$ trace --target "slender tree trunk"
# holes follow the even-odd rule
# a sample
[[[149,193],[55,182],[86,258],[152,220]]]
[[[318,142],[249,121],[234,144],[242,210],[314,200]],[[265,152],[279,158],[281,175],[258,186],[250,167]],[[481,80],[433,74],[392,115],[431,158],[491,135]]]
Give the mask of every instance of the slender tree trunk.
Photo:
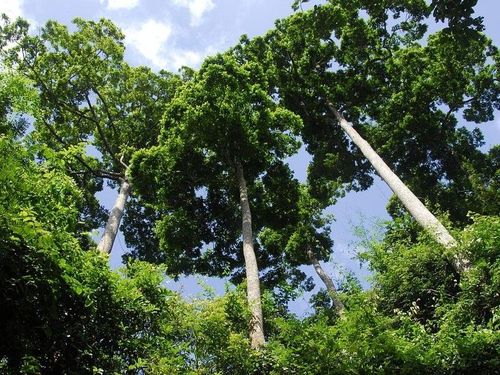
[[[253,243],[252,221],[247,189],[246,182],[243,170],[241,163],[236,162],[236,169],[239,187],[242,219],[243,255],[244,253],[247,284],[247,297],[252,317],[251,320],[249,330],[252,348],[257,349],[261,348],[265,342],[263,324],[263,318],[261,302],[261,297],[258,266]]]
[[[104,254],[110,254],[116,237],[117,236],[123,214],[124,213],[125,205],[130,194],[131,187],[129,182],[124,178],[121,182],[119,193],[112,210],[109,215],[103,235],[97,247],[100,252]]]
[[[311,263],[314,267],[316,272],[321,279],[324,283],[326,287],[328,293],[333,302],[334,307],[340,316],[344,314],[345,307],[338,297],[338,294],[332,279],[324,270],[310,247],[307,247],[307,254]]]
[[[343,116],[339,113],[330,101],[328,101],[328,107],[338,121],[341,127],[363,154],[370,162],[380,176],[388,185],[418,223],[430,233],[437,242],[441,244],[446,248],[451,248],[457,245],[456,241],[442,224],[425,206],[388,166],[378,154],[373,149],[368,142],[361,137],[357,131],[353,128],[352,123],[347,122]],[[459,273],[466,272],[470,266],[469,262],[465,259],[455,255],[452,260],[452,264],[455,270]]]

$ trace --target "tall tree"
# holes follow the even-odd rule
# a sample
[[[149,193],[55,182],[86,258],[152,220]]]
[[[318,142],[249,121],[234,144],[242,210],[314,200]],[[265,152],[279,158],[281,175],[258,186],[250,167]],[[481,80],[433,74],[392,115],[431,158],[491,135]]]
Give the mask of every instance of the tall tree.
[[[251,311],[250,334],[252,347],[259,348],[264,344],[264,325],[262,313],[258,259],[265,262],[269,255],[262,252],[258,255],[255,240],[255,218],[251,208],[258,203],[251,194],[259,187],[259,182],[273,166],[282,164],[284,158],[294,153],[299,145],[294,136],[302,124],[297,116],[278,106],[268,92],[269,86],[261,64],[238,60],[237,54],[229,52],[206,60],[199,71],[188,81],[171,102],[165,114],[166,123],[161,138],[161,146],[135,154],[132,165],[133,182],[145,199],[152,192],[151,199],[163,213],[156,230],[162,247],[169,250],[167,265],[187,273],[194,267],[199,270],[205,268],[217,273],[241,267],[241,260],[245,265],[248,303]],[[237,248],[242,241],[243,260]],[[240,215],[241,227],[235,226],[235,220]],[[210,251],[205,246],[214,247]]]
[[[343,116],[336,110],[330,102],[328,102],[329,108],[336,118],[340,126],[368,160],[380,177],[384,180],[404,206],[418,223],[431,234],[436,241],[447,248],[455,247],[458,244],[445,227],[427,208],[418,198],[399,178],[373,149],[367,141],[363,139],[353,127],[352,123],[347,122]],[[455,270],[462,273],[468,270],[469,266],[469,262],[461,256],[454,255],[453,259],[453,263]]]
[[[88,185],[88,179],[98,181],[106,178],[114,186],[119,185],[119,194],[107,220],[102,238],[98,245],[100,251],[109,255],[117,234],[131,189],[128,177],[128,163],[134,150],[155,144],[159,131],[159,124],[163,109],[178,81],[176,77],[166,72],[155,73],[144,67],[133,68],[124,62],[123,33],[108,20],[90,21],[75,18],[76,31],[70,32],[66,26],[50,21],[43,27],[39,36],[28,35],[28,24],[21,20],[11,24],[7,21],[2,30],[4,38],[13,42],[15,46],[4,50],[6,64],[16,69],[33,81],[41,96],[41,109],[36,117],[35,125],[38,137],[56,149],[67,149],[80,145],[81,152],[73,155],[76,160],[72,173],[78,181]],[[102,184],[93,185],[92,195]]]
[[[427,29],[423,20],[432,9],[423,2],[374,3],[365,1],[351,2],[333,0],[306,12],[301,12],[277,23],[277,28],[263,37],[274,55],[280,98],[287,107],[301,114],[304,121],[303,137],[314,158],[310,176],[313,180],[319,174],[319,193],[331,194],[340,185],[354,179],[353,189],[366,188],[370,183],[365,164],[356,155],[349,157],[353,147],[342,133],[346,131],[354,145],[361,146],[364,155],[376,162],[376,171],[394,182],[390,186],[407,207],[411,207],[418,221],[446,248],[456,243],[446,230],[418,199],[386,166],[379,157],[340,114],[345,112],[353,123],[369,135],[375,134],[384,127],[379,148],[393,144],[406,145],[416,144],[419,148],[415,155],[406,150],[394,156],[393,162],[399,171],[412,169],[415,176],[426,176],[425,172],[430,171],[435,176],[434,185],[439,185],[440,179],[453,177],[452,172],[457,168],[447,161],[451,155],[478,155],[477,146],[473,136],[463,139],[464,130],[455,129],[456,122],[448,121],[457,110],[464,108],[477,122],[490,117],[493,106],[498,106],[494,65],[489,64],[488,57],[499,57],[489,41],[473,28],[445,29],[431,36],[427,46],[419,45]],[[455,256],[453,260],[456,270],[467,270],[467,260]],[[383,122],[387,113],[401,116],[401,110],[404,114],[402,122],[395,119],[388,126]],[[430,145],[422,136],[426,132],[440,134]],[[448,61],[446,56],[454,56],[452,69],[442,70]],[[449,106],[450,111],[442,117],[438,104]],[[423,68],[421,72],[404,69],[416,65],[421,64]],[[396,20],[392,30],[387,26],[389,15]],[[471,48],[471,53],[459,55],[458,50]],[[327,184],[322,172],[330,168]],[[419,193],[425,192],[424,187],[428,180],[418,188]],[[413,126],[419,124],[418,132],[413,131]],[[389,83],[403,82],[395,87]],[[430,93],[428,98],[422,97],[426,92]],[[443,54],[447,49],[454,54]],[[359,14],[362,9],[367,17]],[[338,122],[340,127],[331,127]],[[399,100],[407,95],[406,101]]]

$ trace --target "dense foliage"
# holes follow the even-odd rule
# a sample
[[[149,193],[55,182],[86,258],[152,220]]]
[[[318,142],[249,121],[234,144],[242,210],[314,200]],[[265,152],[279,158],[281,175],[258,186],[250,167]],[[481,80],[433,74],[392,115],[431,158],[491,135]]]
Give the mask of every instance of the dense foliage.
[[[458,126],[458,114],[475,123],[491,120],[499,106],[498,50],[484,34],[482,22],[472,11],[476,1],[364,0],[331,0],[281,20],[265,35],[251,40],[244,36],[234,48],[205,60],[198,71],[185,68],[178,75],[125,64],[123,34],[112,22],[76,20],[73,30],[51,20],[38,35],[30,35],[27,22],[3,20],[0,31],[0,372],[7,374],[243,374],[499,373],[500,363],[500,273],[499,146],[483,151],[481,131]],[[332,258],[331,227],[336,224],[324,210],[348,191],[367,189],[372,183],[372,167],[338,125],[328,109],[333,102],[402,178],[441,218],[457,242],[452,246],[441,245],[393,197],[388,206],[393,220],[366,230],[357,257],[371,269],[371,287],[364,289],[350,273],[334,282],[319,263]],[[113,189],[127,181],[132,187],[121,229],[131,250],[124,258],[123,268],[110,270],[107,255],[97,250],[94,232],[107,218],[96,196],[107,179]],[[168,279],[187,274],[199,274],[229,278],[224,295],[217,295],[206,284],[202,295],[189,299],[168,289]],[[252,335],[255,315],[245,246],[251,244],[259,267],[256,272],[265,344],[255,346]],[[316,270],[326,287],[311,297],[312,314],[298,317],[288,309],[288,302],[315,286],[304,267]],[[305,184],[295,179],[286,159],[299,151],[301,144],[313,155]],[[468,269],[456,270],[451,259],[467,259]],[[426,34],[430,22],[443,22],[442,29]],[[308,1],[294,1],[295,10]]]

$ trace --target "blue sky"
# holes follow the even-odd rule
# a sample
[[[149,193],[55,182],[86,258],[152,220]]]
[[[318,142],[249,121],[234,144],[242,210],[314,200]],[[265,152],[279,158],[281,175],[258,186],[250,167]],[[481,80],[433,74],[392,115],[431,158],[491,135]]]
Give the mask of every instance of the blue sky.
[[[69,25],[74,17],[90,19],[109,18],[125,31],[127,49],[126,58],[132,65],[147,65],[155,70],[164,69],[175,71],[184,65],[196,68],[205,57],[234,45],[242,34],[253,36],[264,33],[273,26],[274,21],[292,13],[291,0],[83,0],[76,1],[59,0],[0,0],[0,13],[4,12],[13,18],[19,16],[26,18],[37,28],[50,19]],[[336,216],[332,234],[335,242],[332,261],[325,265],[326,271],[337,277],[341,268],[356,272],[363,281],[368,273],[359,267],[359,262],[352,259],[356,250],[356,238],[353,233],[356,225],[373,226],[379,219],[388,219],[384,206],[391,194],[386,185],[377,179],[377,183],[366,192],[349,194],[328,211]],[[476,10],[477,14],[483,15],[487,35],[500,45],[500,0],[479,0]],[[479,125],[485,136],[487,149],[500,142],[500,117],[498,113],[494,122]],[[191,296],[201,291],[194,278],[183,278],[179,283],[169,282],[169,286]],[[304,151],[290,159],[290,163],[300,181],[305,178],[308,156]],[[115,243],[110,262],[113,267],[117,267],[126,248],[122,236]],[[291,304],[291,309],[300,315],[308,312],[308,296],[304,296]],[[108,189],[100,195],[102,203],[108,208],[112,205],[117,193]],[[219,292],[224,292],[223,281],[204,279]],[[322,285],[310,267],[303,268],[316,279],[317,284]],[[312,4],[320,2],[312,0]]]
[[[290,1],[286,0],[267,1],[263,0],[84,0],[77,1],[57,0],[0,0],[0,11],[4,11],[13,16],[22,16],[32,21],[37,25],[42,25],[49,19],[54,19],[62,23],[69,24],[73,18],[78,17],[90,19],[110,18],[126,33],[127,57],[131,63],[148,65],[155,69],[165,68],[169,70],[177,70],[181,65],[197,66],[205,56],[223,50],[234,44],[242,34],[255,35],[263,33],[272,26],[275,19],[291,14]]]

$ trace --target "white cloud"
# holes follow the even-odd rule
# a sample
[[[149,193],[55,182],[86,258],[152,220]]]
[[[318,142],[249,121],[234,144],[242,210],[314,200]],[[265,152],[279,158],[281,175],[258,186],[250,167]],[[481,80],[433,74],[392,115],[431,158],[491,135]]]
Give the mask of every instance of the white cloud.
[[[1,0],[0,3],[0,14],[5,13],[8,17],[12,19],[12,20],[17,18],[23,16],[22,6],[23,4],[23,0]]]
[[[38,27],[37,21],[26,16],[25,12],[23,10],[24,0],[0,0],[0,14],[6,14],[10,18],[11,22],[19,17],[21,17],[28,21],[31,27],[31,30]],[[9,42],[5,48],[10,48],[14,47],[14,44]]]
[[[193,68],[198,68],[201,63],[207,56],[215,54],[217,50],[216,46],[209,45],[205,49],[196,51],[197,50],[191,50],[173,47],[168,49],[168,51],[165,55],[166,65],[162,68],[166,68],[172,71],[178,71],[181,67],[186,66]]]
[[[158,67],[164,67],[167,62],[163,53],[166,44],[172,33],[172,29],[171,24],[159,22],[151,19],[137,27],[124,28],[124,30],[126,37],[126,43],[134,47],[140,54],[154,65]]]
[[[200,24],[205,13],[211,10],[215,7],[213,0],[172,0],[174,4],[179,6],[188,8],[191,16],[191,25],[195,26]]]
[[[172,49],[168,55],[167,60],[167,66],[176,71],[183,66],[195,67],[200,63],[202,59],[204,54],[197,51],[177,49]]]
[[[100,0],[101,4],[107,1],[107,10],[128,9],[126,10],[131,9],[135,7],[139,4],[139,0]]]
[[[125,41],[127,45],[131,47],[143,57],[153,68],[165,69],[176,71],[183,66],[187,66],[195,68],[201,63],[204,57],[217,51],[212,45],[200,51],[181,48],[176,46],[175,40],[171,40],[173,33],[173,28],[171,24],[150,19],[139,25],[124,27],[123,29],[126,36]]]

